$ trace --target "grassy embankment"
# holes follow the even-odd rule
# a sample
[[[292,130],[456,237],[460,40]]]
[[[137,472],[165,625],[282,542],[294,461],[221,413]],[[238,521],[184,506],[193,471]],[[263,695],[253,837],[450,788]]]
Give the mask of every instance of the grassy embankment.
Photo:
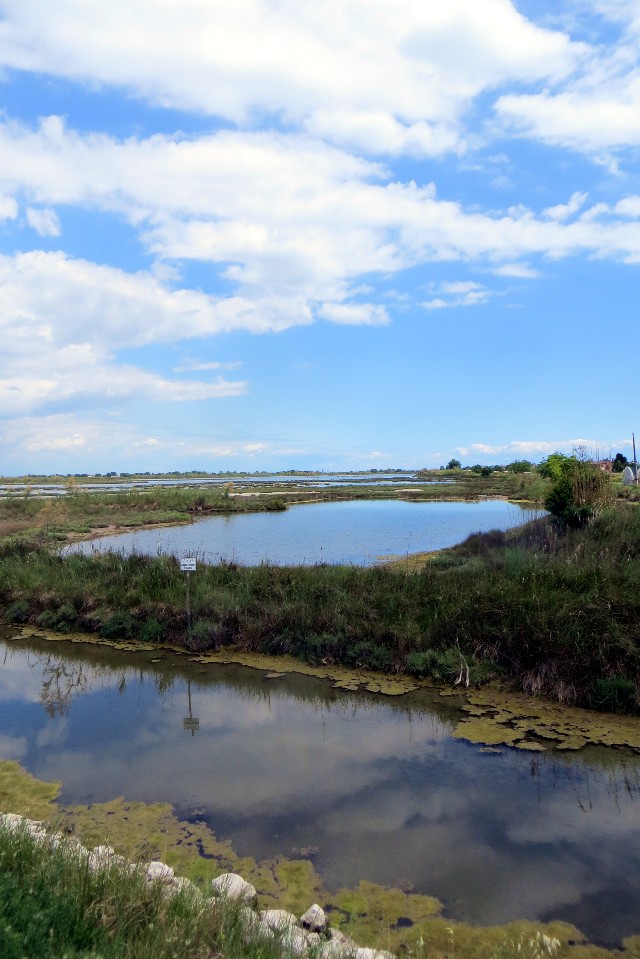
[[[272,941],[245,941],[239,907],[222,902],[215,907],[203,905],[202,898],[186,891],[167,898],[160,883],[148,883],[143,872],[130,873],[117,866],[98,872],[91,872],[86,860],[36,842],[25,832],[0,829],[0,948],[2,959],[99,959],[272,959],[283,955]]]
[[[202,566],[191,580],[192,630],[187,629],[184,582],[176,561],[168,557],[70,556],[63,559],[31,541],[6,540],[0,548],[0,612],[9,622],[28,623],[63,632],[86,631],[114,640],[134,640],[181,645],[198,652],[233,644],[246,651],[289,653],[310,662],[334,663],[450,681],[468,667],[472,684],[498,675],[527,692],[541,692],[558,700],[606,709],[639,712],[638,679],[640,672],[640,513],[635,506],[618,503],[585,529],[561,536],[547,520],[514,531],[473,536],[460,546],[435,556],[418,571],[403,563],[391,568],[310,567],[305,568]]]

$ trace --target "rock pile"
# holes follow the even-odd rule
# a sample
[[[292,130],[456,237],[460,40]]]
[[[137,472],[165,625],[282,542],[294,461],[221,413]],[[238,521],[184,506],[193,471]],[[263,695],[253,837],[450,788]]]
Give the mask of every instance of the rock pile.
[[[52,848],[63,846],[68,854],[84,860],[91,871],[117,867],[127,871],[145,873],[148,882],[161,882],[168,896],[187,890],[205,906],[222,899],[237,902],[247,939],[266,939],[277,941],[281,946],[283,957],[298,957],[307,959],[394,959],[391,953],[360,947],[340,931],[331,929],[325,911],[315,903],[300,917],[281,909],[257,911],[257,890],[239,875],[232,873],[224,874],[211,881],[212,896],[208,898],[189,880],[183,877],[176,877],[171,867],[159,861],[153,861],[146,864],[134,864],[119,855],[109,846],[100,845],[88,851],[75,837],[47,831],[45,824],[16,814],[0,814],[0,827],[11,831],[24,830],[37,841],[46,843]]]

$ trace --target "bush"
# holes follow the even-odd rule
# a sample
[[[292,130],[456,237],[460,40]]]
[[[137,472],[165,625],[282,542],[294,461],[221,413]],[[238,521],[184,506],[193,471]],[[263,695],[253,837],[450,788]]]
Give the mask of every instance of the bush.
[[[77,628],[78,622],[78,617],[76,609],[71,604],[66,604],[55,610],[44,610],[37,618],[36,622],[41,628],[60,632],[70,632]]]
[[[8,609],[6,613],[6,618],[9,623],[14,624],[24,624],[28,622],[29,618],[29,605],[24,601],[20,600],[12,604]]]
[[[127,613],[117,612],[108,617],[99,628],[99,632],[100,636],[106,639],[130,639],[134,631],[134,622],[131,616]]]
[[[186,645],[190,650],[195,651],[213,650],[232,641],[233,637],[230,629],[222,623],[203,618],[199,619],[194,622],[186,639]]]
[[[575,529],[587,524],[611,500],[611,486],[609,476],[586,461],[574,456],[566,459],[559,467],[559,471],[545,500],[545,507],[562,525]]]
[[[408,654],[405,659],[407,671],[422,678],[429,678],[436,681],[451,682],[459,675],[461,667],[461,658],[458,648],[450,648],[443,650],[428,649],[420,652],[416,651]]]
[[[638,690],[634,682],[619,676],[608,677],[595,680],[592,697],[592,706],[597,709],[623,713],[632,713],[637,710],[639,702]]]
[[[139,638],[142,642],[149,643],[161,643],[166,637],[166,628],[155,618],[149,618],[142,626],[139,633]]]

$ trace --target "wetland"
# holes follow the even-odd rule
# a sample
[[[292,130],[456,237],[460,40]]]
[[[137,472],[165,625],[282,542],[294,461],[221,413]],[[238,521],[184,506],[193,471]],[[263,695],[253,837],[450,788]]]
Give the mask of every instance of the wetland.
[[[568,752],[481,745],[459,736],[466,696],[444,696],[425,684],[393,697],[338,687],[332,679],[187,658],[170,651],[136,652],[42,639],[5,629],[0,637],[0,712],[3,756],[19,761],[37,780],[61,782],[58,803],[79,834],[132,851],[157,852],[197,879],[233,866],[263,890],[266,905],[321,894],[343,919],[352,915],[345,905],[359,896],[367,903],[394,889],[398,907],[392,938],[397,947],[428,917],[480,926],[523,921],[571,923],[594,942],[612,948],[640,929],[640,749],[587,746]],[[360,935],[380,936],[362,914]],[[10,793],[0,777],[0,799]]]
[[[583,959],[623,945],[635,957],[640,943],[639,712],[640,514],[633,504],[615,503],[582,529],[561,531],[540,511],[539,477],[466,477],[449,485],[389,475],[362,482],[336,475],[323,490],[285,478],[262,479],[243,491],[219,484],[87,492],[68,486],[50,495],[8,491],[0,500],[0,615],[9,626],[0,635],[0,808],[65,823],[89,844],[107,841],[129,856],[161,857],[200,884],[231,868],[255,883],[262,905],[304,910],[315,899],[330,909],[333,922],[365,944],[394,949],[427,943],[429,956],[504,956],[520,942],[531,945],[542,930]],[[177,557],[196,553],[199,570],[186,580]],[[137,529],[111,539],[104,533]]]

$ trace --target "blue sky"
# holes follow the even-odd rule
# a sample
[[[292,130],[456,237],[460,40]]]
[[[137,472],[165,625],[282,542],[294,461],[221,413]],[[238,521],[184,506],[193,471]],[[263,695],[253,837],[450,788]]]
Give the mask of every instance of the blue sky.
[[[0,0],[0,473],[159,470],[351,469],[438,466],[455,457],[470,465],[540,457],[576,446],[628,454],[636,416],[640,242],[640,0],[326,0],[110,0]]]

